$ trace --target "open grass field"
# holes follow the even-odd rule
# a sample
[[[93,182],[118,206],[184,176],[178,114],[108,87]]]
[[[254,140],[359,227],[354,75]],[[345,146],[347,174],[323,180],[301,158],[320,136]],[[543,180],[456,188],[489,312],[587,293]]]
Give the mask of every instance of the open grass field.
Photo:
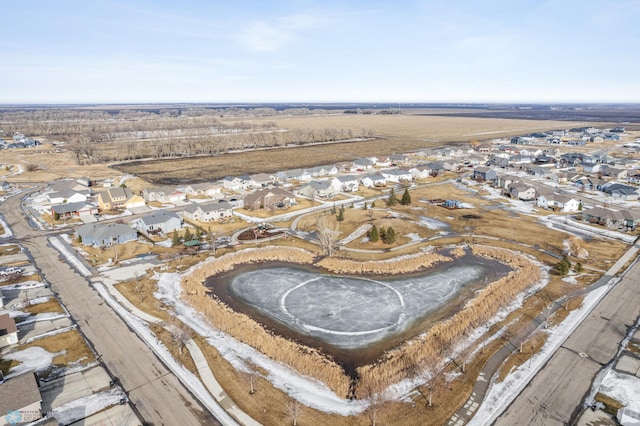
[[[154,183],[174,183],[213,180],[229,175],[238,175],[264,172],[269,173],[289,169],[331,164],[367,156],[381,156],[449,145],[455,143],[466,145],[473,140],[483,140],[557,128],[573,127],[582,123],[545,121],[402,115],[385,116],[381,115],[339,115],[276,118],[277,127],[287,129],[364,128],[374,129],[377,139],[357,142],[324,144],[291,148],[282,148],[235,153],[206,157],[142,161],[116,165],[115,169],[132,174]],[[273,117],[261,121],[274,121]],[[251,121],[261,123],[257,118]]]

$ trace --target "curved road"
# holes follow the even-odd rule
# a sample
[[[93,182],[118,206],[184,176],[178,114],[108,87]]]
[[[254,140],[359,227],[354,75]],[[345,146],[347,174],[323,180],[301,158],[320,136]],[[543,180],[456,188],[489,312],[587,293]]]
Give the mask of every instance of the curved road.
[[[2,242],[18,242],[28,249],[44,279],[49,283],[78,324],[80,330],[92,344],[101,360],[113,376],[117,377],[146,425],[218,425],[217,421],[190,393],[127,325],[100,297],[87,280],[61,260],[57,251],[49,246],[46,232],[30,228],[20,206],[21,194],[9,199],[0,205],[0,210],[14,235]]]

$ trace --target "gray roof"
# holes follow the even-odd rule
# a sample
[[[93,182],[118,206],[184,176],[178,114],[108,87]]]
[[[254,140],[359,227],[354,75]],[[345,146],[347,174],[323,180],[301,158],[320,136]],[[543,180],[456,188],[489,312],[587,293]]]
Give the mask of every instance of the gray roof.
[[[344,176],[340,176],[336,178],[340,181],[340,182],[345,183],[356,181],[357,181],[357,178],[355,176],[351,175],[346,175]]]
[[[62,198],[67,199],[76,194],[88,195],[89,191],[77,191],[70,189],[69,189],[57,192],[52,192],[46,195],[51,199],[52,198]]]
[[[315,180],[308,183],[308,185],[312,187],[316,190],[325,190],[331,187],[331,182],[327,181],[328,180],[319,181]]]
[[[82,210],[86,210],[94,207],[82,201],[80,202],[68,203],[52,206],[53,212],[59,214],[65,214],[74,212]]]
[[[41,402],[42,400],[35,376],[33,372],[28,372],[9,379],[0,385],[0,413],[5,414],[12,410],[19,410],[35,403]]]
[[[135,234],[137,231],[127,225],[118,223],[104,224],[87,223],[77,228],[76,233],[80,235],[84,239],[87,237],[98,241],[111,240],[119,236]]]
[[[226,211],[232,209],[232,207],[229,203],[225,201],[219,202],[211,202],[199,204],[191,204],[185,207],[184,210],[190,213],[193,213],[199,210],[201,210],[206,213],[206,212],[219,211]]]
[[[165,210],[158,210],[146,216],[140,218],[141,223],[142,222],[147,226],[151,225],[155,225],[165,223],[170,219],[174,218],[180,220],[181,220],[177,214],[173,212],[169,212]]]

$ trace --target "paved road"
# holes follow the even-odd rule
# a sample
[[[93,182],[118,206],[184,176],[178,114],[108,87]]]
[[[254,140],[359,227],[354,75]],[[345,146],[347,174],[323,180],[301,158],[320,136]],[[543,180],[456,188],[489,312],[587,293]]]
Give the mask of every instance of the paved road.
[[[570,424],[574,423],[582,408],[582,402],[590,390],[595,376],[602,367],[613,360],[628,330],[640,315],[640,263],[635,263],[592,311],[589,315],[556,352],[544,367],[497,420],[494,425],[542,425],[546,426]]]
[[[42,274],[60,298],[79,325],[81,331],[91,342],[104,363],[115,377],[119,378],[122,386],[146,423],[151,425],[214,425],[219,424],[216,420],[186,389],[179,381],[156,357],[140,338],[139,339],[89,285],[86,279],[77,273],[59,258],[59,253],[47,245],[47,237],[43,232],[29,228],[19,206],[20,198],[14,197],[0,206],[6,222],[12,229],[15,238],[29,250]]]

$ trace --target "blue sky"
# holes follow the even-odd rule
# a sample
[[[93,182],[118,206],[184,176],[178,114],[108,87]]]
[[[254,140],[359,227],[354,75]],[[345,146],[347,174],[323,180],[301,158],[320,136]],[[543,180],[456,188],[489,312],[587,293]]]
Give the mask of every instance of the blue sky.
[[[0,103],[183,102],[640,102],[640,0],[583,0],[309,1],[137,1],[0,0],[3,19],[0,28]]]

